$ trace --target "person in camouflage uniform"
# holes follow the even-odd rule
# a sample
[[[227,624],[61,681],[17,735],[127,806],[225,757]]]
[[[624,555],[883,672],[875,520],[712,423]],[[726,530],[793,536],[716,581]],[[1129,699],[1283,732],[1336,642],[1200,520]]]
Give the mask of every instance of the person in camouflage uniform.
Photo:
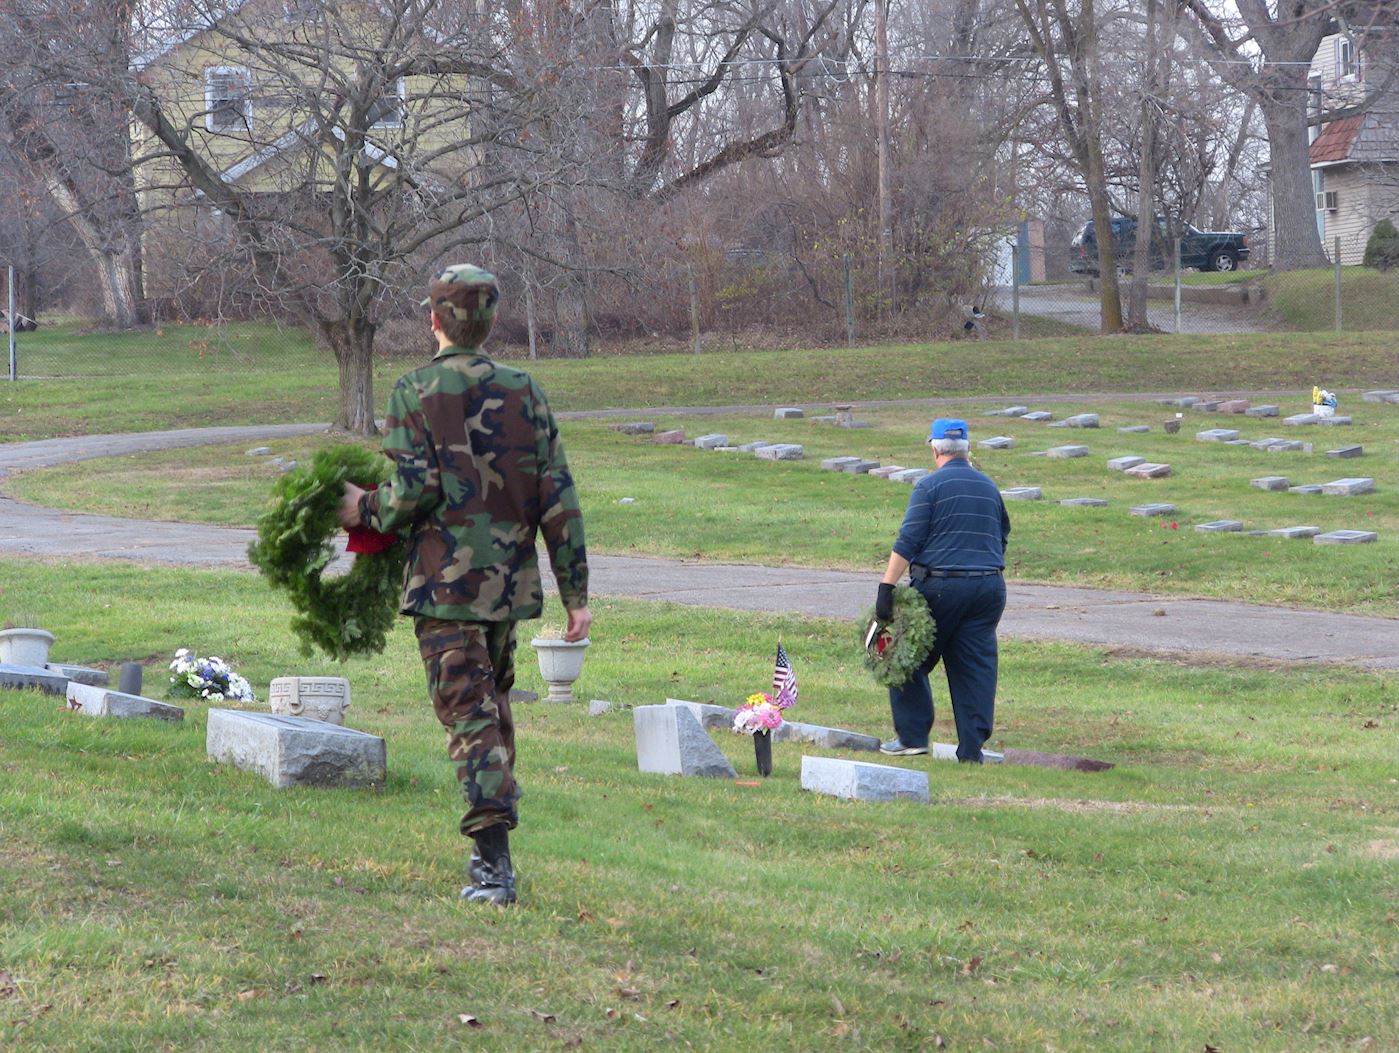
[[[396,465],[390,481],[370,493],[347,483],[340,518],[344,527],[365,526],[384,533],[408,533],[408,552],[401,612],[413,617],[436,715],[447,731],[448,751],[468,806],[459,830],[475,840],[462,897],[473,902],[512,903],[517,898],[507,832],[517,825],[520,790],[514,777],[515,741],[509,701],[517,620],[539,618],[544,601],[535,538],[542,531],[567,616],[566,640],[584,640],[592,623],[587,604],[587,568],[581,512],[554,417],[540,388],[526,372],[494,362],[479,349],[493,323],[499,294],[494,275],[471,265],[450,266],[430,283],[431,324],[440,349],[431,362],[400,377],[389,400],[383,449]]]

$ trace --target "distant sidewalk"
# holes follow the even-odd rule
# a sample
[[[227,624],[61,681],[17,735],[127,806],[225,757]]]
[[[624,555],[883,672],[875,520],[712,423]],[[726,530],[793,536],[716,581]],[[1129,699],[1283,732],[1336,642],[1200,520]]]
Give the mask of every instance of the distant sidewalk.
[[[1105,646],[1136,652],[1272,662],[1335,663],[1369,669],[1399,669],[1399,620],[1148,594],[1010,582],[1003,637]],[[723,564],[622,556],[592,555],[592,594],[777,614],[857,619],[872,605],[879,573]],[[246,548],[254,536],[252,530],[131,520],[39,508],[0,496],[0,555],[34,555],[49,558],[98,558],[197,567],[247,567]],[[0,474],[97,457],[228,442],[253,442],[323,432],[325,424],[199,429],[0,445]]]

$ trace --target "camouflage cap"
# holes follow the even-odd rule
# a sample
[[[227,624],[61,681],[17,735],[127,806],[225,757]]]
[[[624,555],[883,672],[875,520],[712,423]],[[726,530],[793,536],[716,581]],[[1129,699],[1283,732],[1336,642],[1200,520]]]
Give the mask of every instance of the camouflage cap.
[[[456,264],[446,268],[429,283],[429,297],[421,301],[420,306],[431,306],[436,314],[443,318],[453,318],[463,321],[493,319],[499,297],[499,289],[494,275],[479,267],[468,264]]]

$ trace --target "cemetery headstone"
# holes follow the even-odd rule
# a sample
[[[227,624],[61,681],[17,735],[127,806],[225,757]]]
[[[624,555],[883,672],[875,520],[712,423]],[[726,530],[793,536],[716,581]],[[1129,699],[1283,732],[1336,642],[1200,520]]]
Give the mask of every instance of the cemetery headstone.
[[[774,410],[774,419],[798,419],[804,417],[804,412],[801,408],[791,407],[782,407]]]
[[[1070,416],[1066,418],[1063,423],[1072,428],[1096,429],[1100,427],[1099,415],[1095,413],[1084,413]]]
[[[1288,487],[1288,492],[1302,494],[1320,494],[1323,487],[1319,484],[1302,484]]]
[[[609,429],[626,435],[652,434],[655,430],[654,423],[641,421],[609,424]]]
[[[802,459],[804,447],[798,444],[779,443],[761,447],[753,451],[755,456],[760,459],[779,461],[798,460]]]
[[[1356,544],[1373,542],[1377,540],[1377,533],[1369,531],[1353,530],[1336,530],[1325,533],[1319,533],[1312,538],[1313,542],[1317,544]]]
[[[66,694],[68,679],[65,675],[51,671],[46,667],[31,666],[6,663],[0,663],[0,688],[23,690],[35,689],[48,694],[62,696]]]
[[[1307,525],[1300,525],[1273,529],[1266,532],[1270,535],[1288,539],[1310,538],[1322,533],[1318,527]]]
[[[721,433],[712,433],[698,437],[694,441],[695,448],[706,449],[713,449],[720,446],[728,446],[728,436]]]
[[[1120,433],[1128,433],[1133,434],[1148,433],[1150,430],[1150,426],[1146,425],[1119,426],[1116,430]]]
[[[1107,460],[1107,467],[1112,470],[1123,471],[1145,463],[1145,458],[1133,455],[1127,455]]]
[[[924,771],[841,759],[802,756],[801,785],[804,790],[845,799],[873,801],[908,799],[927,803],[928,797],[928,774]]]
[[[829,458],[822,461],[821,466],[822,470],[839,471],[843,471],[846,465],[850,464],[859,463],[861,459],[853,456],[843,456],[841,457]]]
[[[75,682],[89,686],[106,687],[110,685],[110,674],[103,670],[68,664],[49,662],[43,667],[51,673],[65,677],[71,682]]]
[[[1029,408],[1024,406],[1013,406],[1000,409],[989,410],[982,415],[986,416],[1019,417],[1030,411]]]
[[[736,449],[741,452],[753,452],[760,448],[773,445],[765,440],[763,440],[740,444]]]
[[[1243,525],[1241,521],[1231,520],[1218,520],[1197,524],[1194,528],[1196,532],[1206,533],[1229,532],[1235,532],[1242,531]]]
[[[1399,396],[1399,391],[1391,389],[1378,389],[1364,392],[1362,396],[1363,401],[1377,403],[1383,403],[1390,400],[1391,396]]]
[[[682,706],[650,705],[637,707],[633,712],[634,729],[638,766],[642,772],[736,779],[736,770],[711,739],[690,710]]]
[[[675,429],[662,432],[658,432],[653,435],[653,442],[660,444],[683,444],[685,440],[685,433],[683,429]]]
[[[1334,415],[1329,417],[1319,417],[1317,423],[1321,425],[1334,427],[1339,426],[1352,426],[1352,419],[1350,416],[1338,415]]]
[[[1296,426],[1300,426],[1316,424],[1320,418],[1316,414],[1308,413],[1300,413],[1282,419],[1283,425]]]
[[[1289,481],[1286,477],[1274,476],[1266,476],[1257,478],[1251,480],[1251,485],[1257,488],[1267,491],[1282,491],[1288,489],[1289,485]]]
[[[1107,507],[1108,501],[1099,498],[1089,497],[1075,497],[1077,498],[1062,499],[1058,502],[1061,506],[1074,507]]]
[[[1125,470],[1125,474],[1140,478],[1152,479],[1169,477],[1172,473],[1172,467],[1168,464],[1145,462],[1129,468]]]
[[[1259,418],[1276,417],[1280,415],[1280,407],[1276,405],[1267,404],[1261,405],[1251,406],[1244,411],[1245,415],[1250,417]]]
[[[141,717],[180,722],[184,716],[184,710],[178,706],[140,696],[69,681],[66,693],[69,710],[94,717],[130,718]]]
[[[1364,454],[1362,445],[1348,445],[1339,448],[1327,451],[1325,455],[1330,458],[1347,459],[1360,457]]]
[[[1222,413],[1245,413],[1250,407],[1250,401],[1242,399],[1233,399],[1220,402],[1217,408],[1217,412]]]
[[[1150,503],[1142,505],[1131,507],[1131,514],[1135,516],[1150,517],[1169,515],[1175,513],[1175,505],[1167,503]]]
[[[259,712],[209,709],[205,751],[214,762],[229,762],[239,769],[261,775],[277,789],[300,785],[382,788],[386,775],[386,744],[382,738],[321,721]]]
[[[854,463],[844,465],[841,470],[846,473],[853,474],[866,474],[880,467],[879,462],[870,460],[856,459]]]
[[[1375,491],[1374,480],[1369,478],[1345,478],[1322,484],[1322,493],[1330,495],[1352,496],[1371,493]]]
[[[1014,447],[1014,437],[1004,436],[994,436],[983,440],[979,440],[977,444],[979,448],[990,449],[1009,449]]]
[[[1221,442],[1236,439],[1240,436],[1239,430],[1216,428],[1197,432],[1195,437],[1198,441]]]
[[[912,484],[932,473],[926,469],[920,468],[909,468],[894,473],[886,477],[891,481],[906,484]]]
[[[1052,459],[1070,459],[1088,456],[1089,450],[1087,446],[1071,444],[1058,446],[1045,451],[1047,456]]]
[[[897,473],[907,470],[904,466],[893,465],[883,466],[871,470],[868,474],[875,477],[886,479]]]
[[[1052,413],[1045,411],[1034,411],[1022,415],[1021,419],[1026,421],[1035,422],[1045,422],[1053,419]]]
[[[260,446],[246,451],[246,455],[251,456],[263,456],[268,455],[272,452],[270,447]]]
[[[1040,500],[1042,496],[1041,487],[1023,486],[1003,489],[1000,492],[1004,500]]]

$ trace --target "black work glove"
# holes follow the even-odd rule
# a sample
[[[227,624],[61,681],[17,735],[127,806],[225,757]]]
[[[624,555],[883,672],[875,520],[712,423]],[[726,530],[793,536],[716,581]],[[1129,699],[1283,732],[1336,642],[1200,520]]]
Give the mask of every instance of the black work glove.
[[[878,587],[877,599],[875,606],[875,617],[882,622],[891,622],[894,615],[894,595],[895,585],[887,583],[881,583]]]

